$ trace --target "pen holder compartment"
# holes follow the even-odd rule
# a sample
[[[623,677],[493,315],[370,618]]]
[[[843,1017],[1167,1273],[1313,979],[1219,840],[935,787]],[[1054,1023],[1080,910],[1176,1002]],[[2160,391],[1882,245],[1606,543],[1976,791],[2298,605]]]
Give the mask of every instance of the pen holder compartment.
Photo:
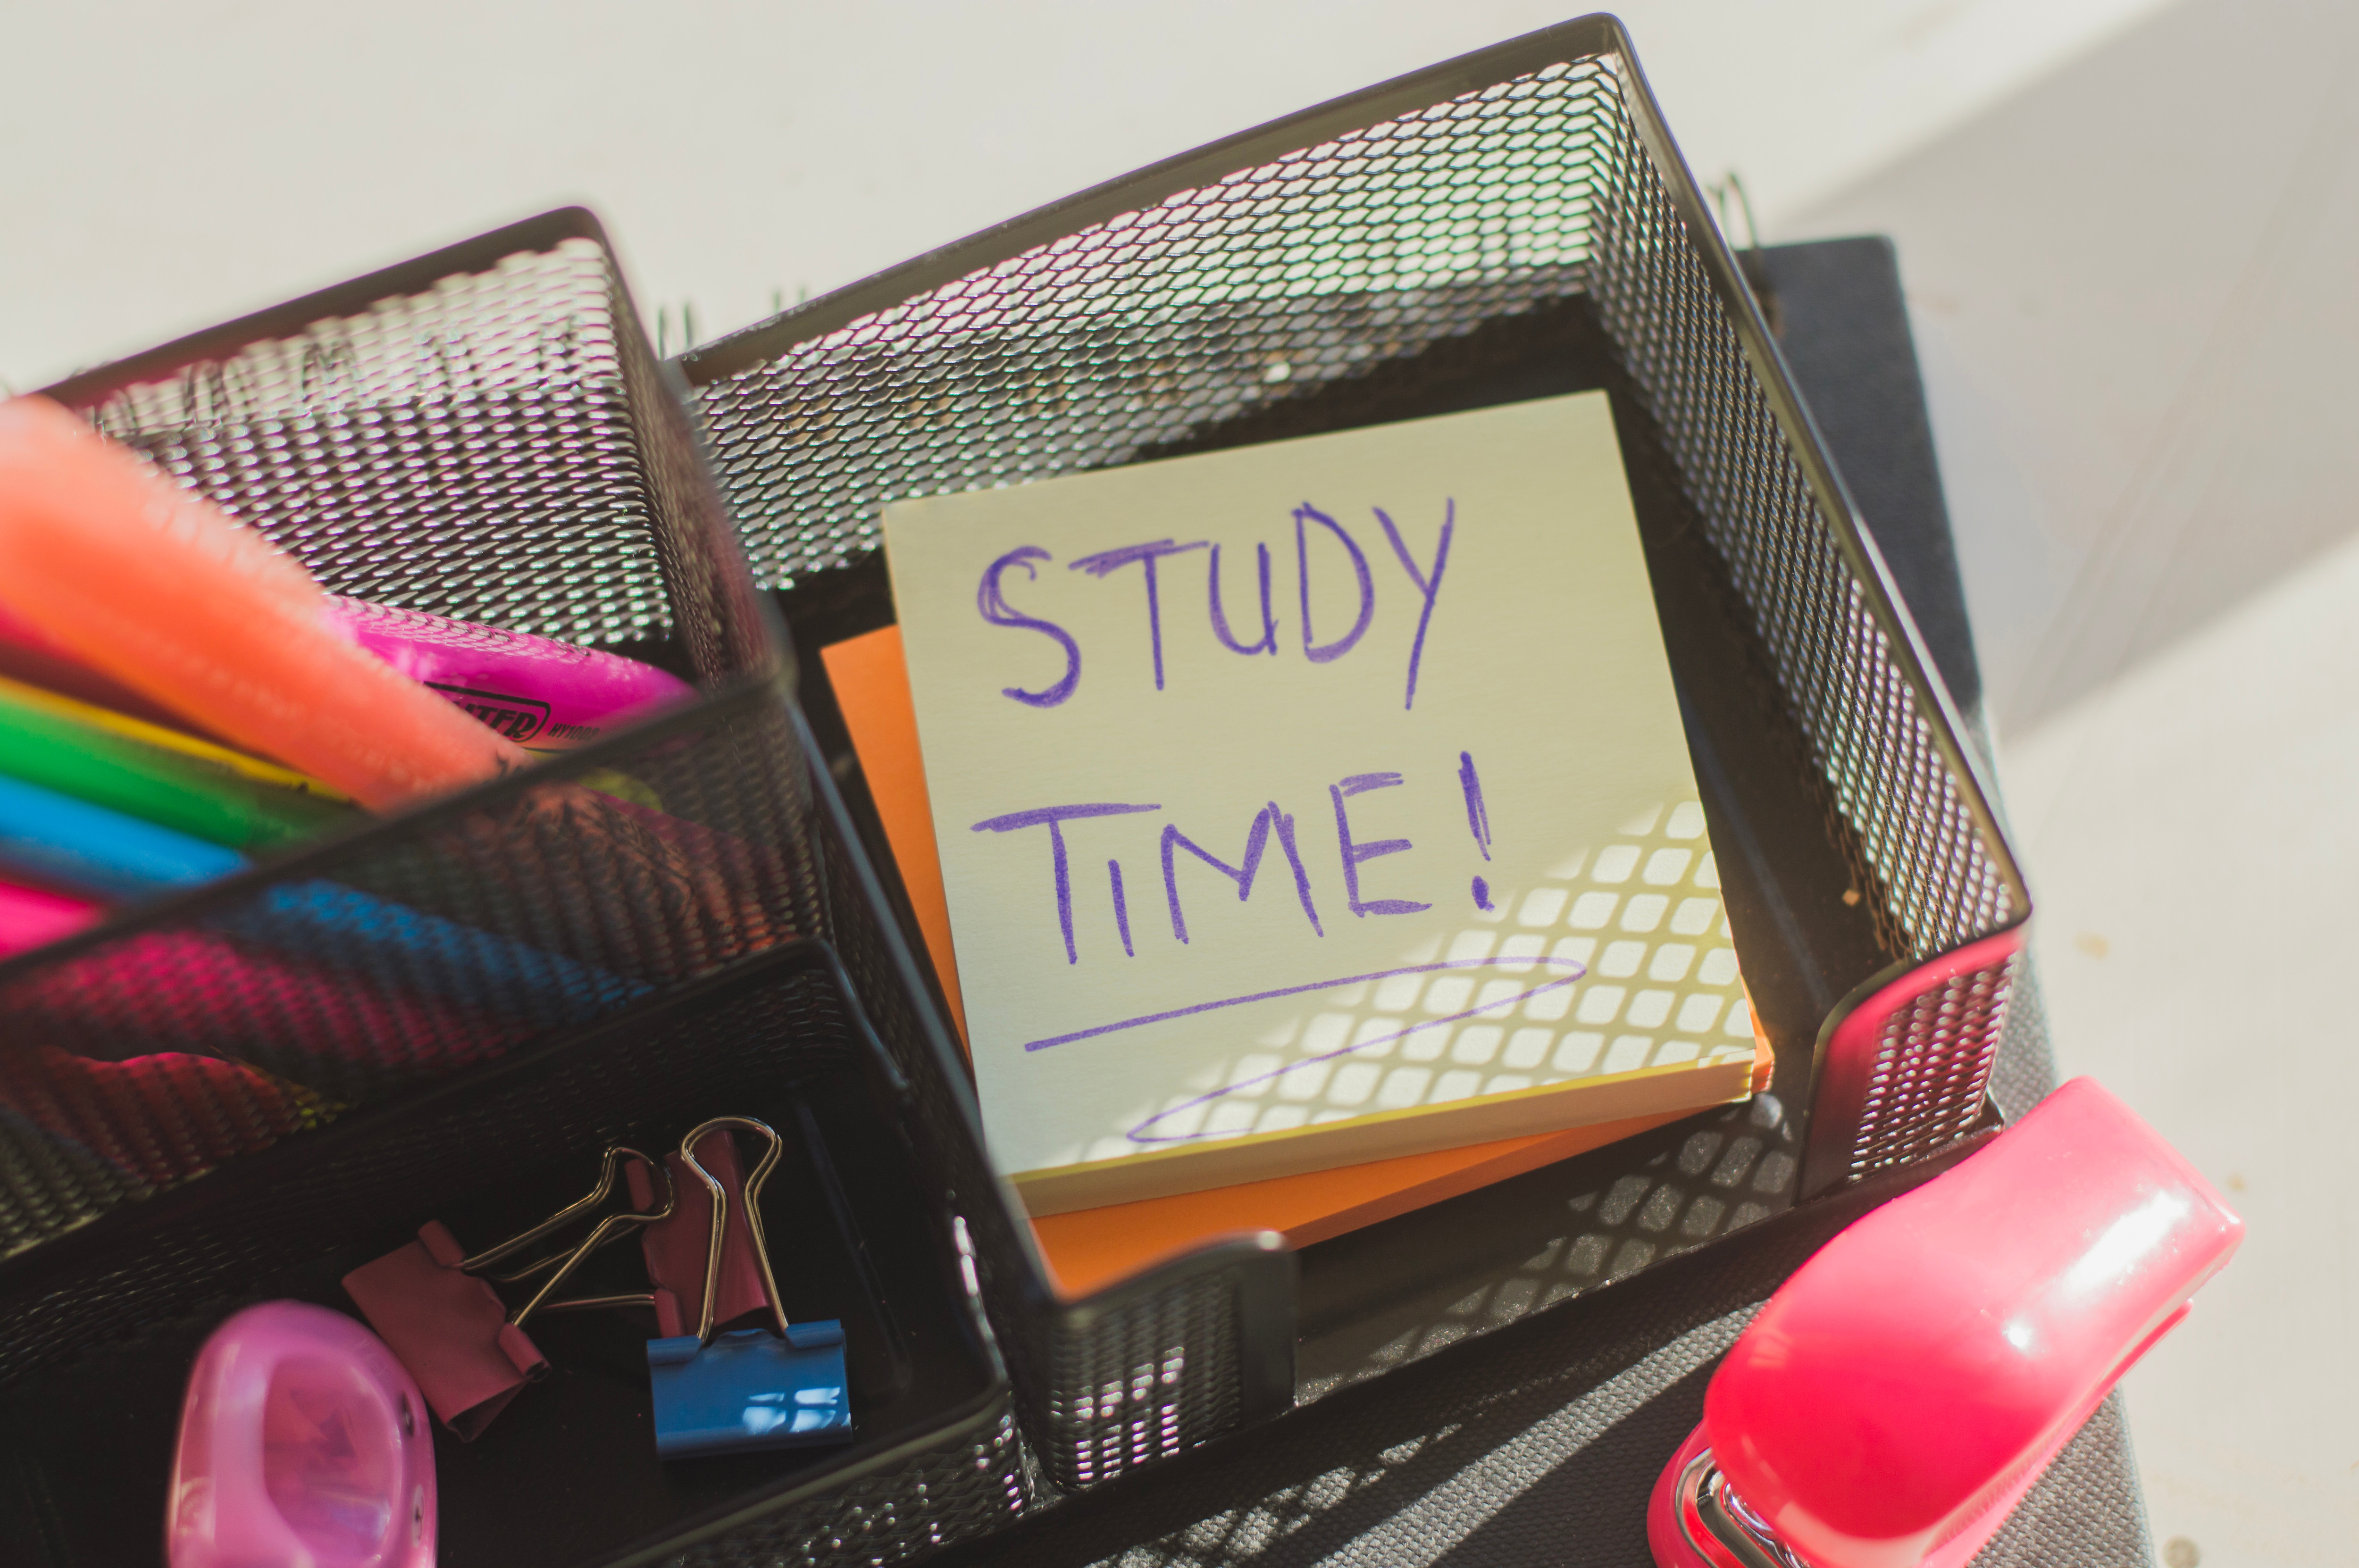
[[[152,1558],[158,1547],[181,1389],[198,1345],[226,1316],[254,1301],[287,1297],[353,1311],[338,1282],[349,1270],[404,1244],[430,1218],[480,1247],[578,1198],[609,1141],[658,1152],[714,1114],[751,1114],[779,1130],[786,1153],[761,1198],[775,1270],[790,1318],[842,1320],[856,1432],[850,1445],[662,1462],[655,1454],[645,1350],[652,1314],[599,1312],[535,1317],[529,1331],[553,1367],[468,1444],[437,1426],[442,1563],[526,1568],[599,1563],[886,1562],[1006,1520],[1028,1496],[1006,1383],[962,1266],[956,1222],[914,1156],[917,1107],[822,944],[801,940],[570,1038],[357,1111],[0,1265],[0,1559],[29,1568],[71,1568]],[[629,1287],[639,1249],[627,1240],[598,1255],[569,1294]]]
[[[127,907],[92,929],[0,963],[0,1255],[29,1248],[350,1108],[577,1029],[818,926],[810,867],[808,767],[781,697],[789,674],[770,612],[753,589],[687,414],[643,333],[597,222],[578,210],[539,217],[73,378],[45,392],[286,548],[329,590],[628,654],[697,683],[694,699],[506,778],[255,858],[248,871]]]
[[[805,661],[804,703],[893,920],[864,940],[832,904],[832,930],[886,1040],[923,1039],[945,1066],[945,1100],[966,1095],[930,978],[907,962],[916,928],[812,648],[889,621],[876,522],[887,502],[1025,481],[1240,443],[1599,385],[1611,391],[1667,628],[1697,633],[1671,648],[1715,844],[1754,883],[1729,894],[1749,983],[1778,1057],[1776,1093],[1305,1250],[1299,1297],[1286,1257],[1230,1242],[1073,1302],[1052,1289],[1023,1217],[953,1137],[933,1146],[965,1164],[955,1184],[1029,1433],[1060,1486],[1086,1486],[1499,1322],[1714,1239],[1766,1213],[1947,1150],[1978,1128],[2029,900],[1956,712],[1821,446],[1756,302],[1672,143],[1618,22],[1592,16],[1383,84],[1078,195],[690,353],[682,361],[758,579],[780,593]],[[1537,1255],[1561,1261],[1549,1281],[1517,1274]],[[1437,1227],[1483,1246],[1435,1247]]]

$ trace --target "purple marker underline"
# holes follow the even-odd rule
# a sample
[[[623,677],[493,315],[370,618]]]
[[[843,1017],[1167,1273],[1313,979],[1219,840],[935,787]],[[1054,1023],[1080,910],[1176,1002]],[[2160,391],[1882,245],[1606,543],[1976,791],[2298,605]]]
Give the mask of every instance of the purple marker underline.
[[[1355,1042],[1214,1089],[1155,1114],[1128,1130],[1126,1137],[1139,1144],[1187,1142],[1230,1136],[1234,1133],[1203,1131],[1159,1136],[1149,1132],[1159,1122],[1281,1078],[1294,1072],[1390,1044],[1423,1031],[1444,1026],[1523,1002],[1549,990],[1577,983],[1586,974],[1585,967],[1569,958],[1542,960],[1568,965],[1576,971],[1442,1017],[1423,1020],[1374,1038]]]
[[[1027,1043],[1022,1049],[1032,1052],[1163,1022],[1246,1004],[1386,979],[1455,969],[1534,964],[1570,968],[1576,980],[1587,972],[1584,965],[1567,957],[1507,956],[1440,961],[1282,988],[1143,1015],[1116,1022]]]

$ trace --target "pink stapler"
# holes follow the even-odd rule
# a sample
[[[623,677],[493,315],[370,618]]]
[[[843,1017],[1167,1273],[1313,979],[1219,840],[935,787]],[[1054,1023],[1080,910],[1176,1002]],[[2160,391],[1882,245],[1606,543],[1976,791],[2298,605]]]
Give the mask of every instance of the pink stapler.
[[[261,1564],[308,1564],[314,1568],[432,1568],[436,1552],[437,1503],[431,1433],[419,1388],[382,1342],[349,1317],[320,1306],[274,1301],[246,1309],[224,1322],[201,1350],[189,1381],[171,1484],[165,1545],[169,1568],[253,1568]]]
[[[1964,1568],[2129,1366],[2185,1315],[2191,1293],[2229,1260],[2243,1225],[2193,1167],[2093,1079],[2070,1081],[1983,1152],[1851,1226],[1818,1252],[1775,1294],[1738,1340],[1707,1390],[1703,1422],[1672,1458],[1652,1494],[1649,1545],[1660,1568]]]

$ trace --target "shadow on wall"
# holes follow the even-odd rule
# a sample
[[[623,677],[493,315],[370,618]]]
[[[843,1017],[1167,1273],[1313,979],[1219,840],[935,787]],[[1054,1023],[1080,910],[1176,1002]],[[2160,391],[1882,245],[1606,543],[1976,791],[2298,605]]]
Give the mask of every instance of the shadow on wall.
[[[2359,530],[2359,380],[2351,368],[2359,329],[2359,97],[2346,89],[2359,57],[2359,6],[2298,0],[2187,0],[1854,189],[1779,223],[1777,239],[1881,231],[1897,242],[1991,708],[2003,733],[2027,730]]]

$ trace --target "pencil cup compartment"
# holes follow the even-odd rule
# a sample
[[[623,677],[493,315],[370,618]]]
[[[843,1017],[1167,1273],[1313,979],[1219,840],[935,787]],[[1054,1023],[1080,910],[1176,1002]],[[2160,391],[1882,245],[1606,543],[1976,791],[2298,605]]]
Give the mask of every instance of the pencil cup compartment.
[[[788,1317],[842,1320],[855,1433],[851,1444],[664,1462],[656,1457],[646,1350],[651,1314],[599,1311],[535,1317],[529,1332],[552,1366],[470,1444],[436,1430],[443,1563],[523,1568],[657,1560],[679,1563],[886,1562],[1006,1520],[1028,1496],[1006,1383],[963,1271],[952,1217],[914,1159],[915,1106],[823,945],[799,941],[561,1042],[521,1050],[472,1075],[394,1097],[0,1265],[0,1554],[28,1568],[69,1568],[151,1558],[160,1539],[180,1390],[196,1347],[220,1321],[255,1300],[293,1297],[352,1312],[338,1281],[439,1220],[472,1247],[513,1233],[581,1195],[611,1142],[659,1152],[715,1114],[753,1115],[781,1132],[785,1153],[761,1198],[769,1249]],[[598,1253],[567,1295],[647,1287],[636,1241]]]
[[[287,549],[332,591],[626,653],[697,683],[695,699],[490,784],[256,858],[248,871],[124,910],[92,930],[0,963],[0,1254],[25,1249],[359,1106],[580,1028],[816,927],[807,764],[780,697],[788,672],[767,611],[756,598],[686,414],[646,342],[602,231],[589,214],[567,211],[515,226],[74,378],[46,392]]]
[[[1593,1260],[1576,1281],[1516,1281],[1543,1302],[1599,1285],[1781,1207],[1949,1148],[1980,1124],[2028,898],[1954,712],[1793,389],[1763,318],[1668,134],[1618,23],[1593,16],[1382,85],[1113,182],[693,351],[681,360],[758,581],[778,591],[804,671],[802,703],[851,824],[849,860],[875,861],[877,901],[844,899],[845,871],[830,873],[829,926],[884,1037],[911,1063],[939,1063],[937,1137],[1032,1442],[1059,1486],[1088,1486],[1476,1329],[1344,1310],[1339,1297],[1482,1296],[1537,1253]],[[1755,1009],[1777,1054],[1774,1099],[1582,1158],[1564,1192],[1453,1198],[1451,1216],[1405,1217],[1353,1236],[1297,1353],[1294,1276],[1284,1254],[1230,1242],[1073,1302],[1053,1290],[1024,1218],[959,1133],[973,1114],[935,976],[911,960],[917,928],[816,650],[891,621],[877,528],[886,503],[1589,388],[1610,393],[1712,834]],[[1445,1223],[1499,1251],[1453,1284],[1412,1255]],[[1618,1215],[1565,1235],[1496,1218],[1520,1201],[1530,1213]],[[1351,1372],[1322,1364],[1322,1338],[1364,1341]],[[1712,1174],[1744,1152],[1744,1202],[1715,1192]]]

